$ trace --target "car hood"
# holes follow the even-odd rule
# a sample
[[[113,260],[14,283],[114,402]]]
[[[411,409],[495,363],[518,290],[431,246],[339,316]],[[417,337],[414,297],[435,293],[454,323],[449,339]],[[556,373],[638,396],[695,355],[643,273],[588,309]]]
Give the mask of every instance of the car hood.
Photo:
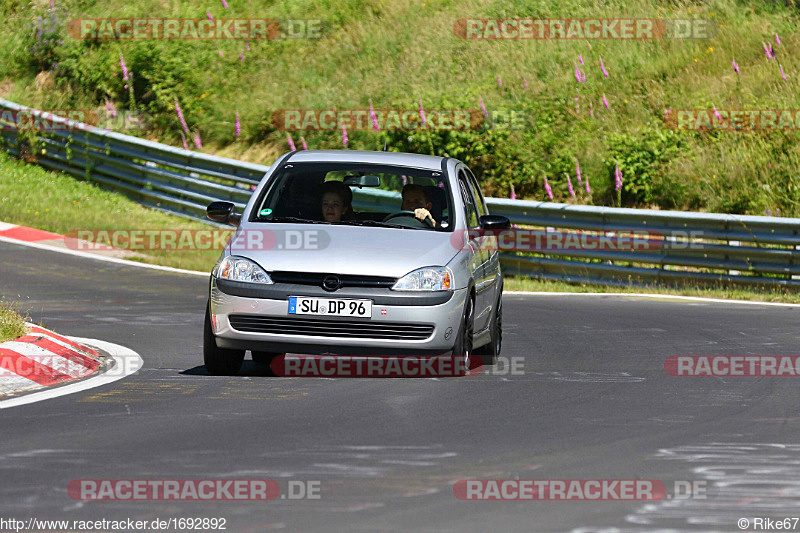
[[[451,241],[452,233],[422,230],[316,224],[251,223],[239,229],[228,245],[229,253],[253,259],[267,271],[285,271],[383,276],[398,278],[416,269],[427,266],[446,266],[458,251]]]

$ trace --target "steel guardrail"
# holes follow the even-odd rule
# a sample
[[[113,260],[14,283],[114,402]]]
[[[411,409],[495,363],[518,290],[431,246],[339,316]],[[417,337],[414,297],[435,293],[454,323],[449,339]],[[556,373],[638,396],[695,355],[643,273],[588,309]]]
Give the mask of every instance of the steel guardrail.
[[[800,218],[789,218],[603,207],[493,198],[487,198],[491,213],[505,215],[519,228],[605,236],[645,233],[650,244],[643,250],[619,249],[591,249],[548,247],[541,249],[500,253],[505,273],[541,279],[616,285],[686,284],[686,283],[800,288]],[[204,209],[213,200],[230,200],[241,210],[269,167],[177,148],[127,135],[89,126],[0,99],[0,145],[14,155],[25,155],[17,132],[2,120],[2,110],[32,113],[64,126],[63,130],[37,131],[43,151],[30,155],[41,166],[95,182],[124,194],[145,205],[207,222]],[[399,204],[399,194],[380,190],[355,190],[354,207],[391,210]]]

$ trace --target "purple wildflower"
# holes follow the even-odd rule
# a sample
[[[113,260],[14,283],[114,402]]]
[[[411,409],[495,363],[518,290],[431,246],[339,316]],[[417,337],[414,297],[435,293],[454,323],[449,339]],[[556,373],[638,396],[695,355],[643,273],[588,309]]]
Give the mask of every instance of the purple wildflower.
[[[308,147],[304,138],[305,137],[301,137],[301,141],[303,149],[304,150],[308,150]]]
[[[603,92],[603,96],[602,100],[606,108],[607,109],[611,108],[610,107],[607,99],[605,94]]]
[[[207,10],[207,18],[212,21],[214,21],[214,19],[212,15],[210,13],[208,9]]]
[[[722,118],[720,114],[716,108],[715,105],[712,105],[715,117],[719,120],[723,119]]]
[[[571,196],[574,197],[576,196],[573,187],[571,180],[568,175],[567,177],[568,185],[568,189]]]
[[[599,59],[599,63],[601,67],[601,69],[605,77],[608,77],[609,75],[605,67],[601,56]]]
[[[194,137],[194,142],[198,149],[202,149],[202,145],[201,140],[199,133],[200,132],[197,132]]]
[[[780,67],[780,71],[783,79],[785,80],[787,79],[783,68],[781,64]]]
[[[295,151],[296,149],[295,145],[291,136],[288,132],[287,135],[287,142],[289,146],[292,151]]]
[[[126,65],[124,58],[121,52],[120,53],[120,64],[122,69],[123,75],[123,81],[128,81],[129,79],[129,72]]]
[[[590,177],[586,176],[584,181],[585,183],[585,189],[588,195],[592,193],[592,189],[590,187],[589,182],[589,178]]]
[[[553,200],[553,195],[551,187],[548,181],[546,176],[544,179],[544,184],[546,192],[550,200]]]
[[[579,54],[579,61],[581,65],[584,65],[584,61],[581,54]]]
[[[189,149],[187,143],[186,138],[182,132],[181,134],[184,151]]]
[[[422,100],[420,98],[419,103],[419,109],[420,115],[422,122],[422,126],[425,127],[426,125],[426,118],[423,106]]]
[[[517,198],[516,194],[515,193],[514,185],[512,183],[510,186],[511,190],[510,191],[510,197],[508,197],[512,200],[516,200]]]
[[[765,42],[764,44],[762,41],[763,48],[766,56],[768,60],[773,58],[771,54],[770,47],[767,46]]]
[[[523,79],[523,84],[526,90],[529,89],[529,86],[527,81],[524,76]]]
[[[221,57],[225,56],[224,55],[222,50],[218,50],[218,55]]]
[[[581,83],[585,83],[586,82],[586,78],[585,71],[581,71]]]
[[[581,82],[581,72],[579,68],[575,62],[574,64],[574,75],[577,81],[580,82]]]
[[[618,191],[621,189],[622,185],[622,173],[617,162],[615,169],[615,190]]]
[[[54,9],[54,1],[52,0],[50,0],[50,8],[53,9]],[[777,38],[777,35],[776,36]]]
[[[405,175],[401,175],[401,178],[403,186],[405,186],[407,183],[407,177]]]
[[[225,9],[228,9],[229,7],[226,1],[227,0],[221,0],[222,4]]]
[[[344,147],[347,147],[348,141],[348,137],[345,125],[344,126],[344,122],[342,125],[342,142]]]
[[[481,96],[479,96],[480,107],[482,111],[485,118],[487,118],[489,117],[488,112],[486,108],[483,100]]]
[[[236,113],[235,126],[235,137],[239,137],[241,133],[240,118],[239,113]]]
[[[582,183],[582,175],[581,170],[579,166],[579,162],[576,161],[576,172],[578,184],[581,185]]]
[[[246,58],[246,56],[242,53],[240,52],[238,56],[239,57],[241,62],[244,62]]]
[[[370,116],[372,123],[373,129],[374,131],[378,131],[380,130],[377,119],[376,114],[373,107],[372,101],[370,98],[370,106],[369,110]]]
[[[177,98],[175,98],[175,108],[182,127],[183,131],[188,134],[188,127],[183,114],[180,106],[179,105]]]
[[[117,112],[113,105],[107,100],[106,101],[106,108],[110,113],[112,117],[116,117],[117,116]]]
[[[502,80],[500,76],[499,75],[497,79],[498,85],[498,86],[502,87]]]
[[[250,41],[246,40],[245,39],[246,49],[249,53],[250,50],[250,47],[249,42]]]
[[[734,58],[732,61],[733,68],[736,73],[739,74],[739,67]]]
[[[777,33],[775,35],[775,40],[777,44],[781,44],[781,42]]]

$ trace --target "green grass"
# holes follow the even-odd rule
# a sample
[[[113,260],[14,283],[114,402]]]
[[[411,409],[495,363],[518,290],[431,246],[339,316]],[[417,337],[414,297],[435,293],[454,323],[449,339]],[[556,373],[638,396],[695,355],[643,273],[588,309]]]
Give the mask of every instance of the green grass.
[[[275,131],[270,122],[271,112],[281,109],[365,109],[371,100],[376,108],[416,109],[421,98],[426,108],[477,108],[481,96],[490,111],[513,110],[528,116],[530,126],[522,131],[482,130],[461,133],[349,131],[349,148],[378,149],[387,141],[390,149],[452,155],[470,163],[489,194],[508,197],[512,184],[519,198],[545,200],[544,177],[551,183],[556,200],[585,204],[668,208],[756,214],[780,210],[783,216],[800,215],[800,136],[795,132],[676,132],[664,126],[664,109],[800,109],[800,12],[789,2],[722,0],[613,0],[601,3],[578,0],[335,0],[232,1],[226,12],[218,1],[195,5],[167,0],[58,0],[55,7],[59,23],[38,40],[33,24],[38,16],[49,17],[48,1],[0,0],[0,94],[24,104],[53,109],[76,108],[102,109],[107,100],[119,109],[140,109],[150,115],[152,128],[144,136],[180,146],[180,127],[173,103],[178,97],[192,133],[200,133],[205,151],[268,164],[288,148],[285,132]],[[207,7],[215,17],[311,18],[326,21],[322,40],[251,41],[248,53],[242,41],[77,41],[65,36],[63,21],[81,17],[204,17]],[[713,39],[640,41],[465,41],[454,36],[453,25],[457,19],[482,17],[586,18],[591,17],[706,18],[715,21],[719,31]],[[340,132],[293,132],[295,143],[303,134],[311,148],[341,148]],[[591,182],[592,194],[576,186],[577,199],[569,198],[567,176],[575,180],[576,161]],[[132,92],[122,88],[120,52],[133,73]],[[580,53],[585,61],[586,83],[576,83],[572,72]],[[615,194],[613,172],[618,163],[625,180],[620,198]],[[778,59],[767,61],[761,42],[772,42]],[[242,136],[234,137],[235,114],[241,116]],[[602,76],[598,63],[601,56],[611,76]],[[738,76],[731,67],[734,57],[741,69]],[[604,93],[611,104],[607,111],[601,102]]]
[[[0,342],[12,340],[24,335],[26,332],[25,320],[15,309],[12,305],[4,302],[0,302]]]
[[[64,235],[80,230],[149,229],[210,229],[209,225],[144,207],[122,195],[102,189],[91,183],[75,179],[65,174],[51,172],[32,164],[24,164],[0,150],[0,221],[41,229]],[[185,269],[210,272],[221,251],[183,250],[179,251],[149,250],[133,259],[145,262]]]

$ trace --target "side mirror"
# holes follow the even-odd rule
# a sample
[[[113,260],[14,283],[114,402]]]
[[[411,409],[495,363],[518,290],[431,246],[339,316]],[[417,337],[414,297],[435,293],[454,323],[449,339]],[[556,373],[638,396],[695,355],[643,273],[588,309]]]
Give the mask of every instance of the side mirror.
[[[218,201],[216,202],[212,202],[207,208],[207,217],[213,221],[224,224],[231,224],[238,227],[242,215],[235,212],[235,205],[230,202]]]
[[[505,230],[511,228],[511,221],[507,217],[500,215],[485,215],[480,217],[480,228],[486,230]]]

